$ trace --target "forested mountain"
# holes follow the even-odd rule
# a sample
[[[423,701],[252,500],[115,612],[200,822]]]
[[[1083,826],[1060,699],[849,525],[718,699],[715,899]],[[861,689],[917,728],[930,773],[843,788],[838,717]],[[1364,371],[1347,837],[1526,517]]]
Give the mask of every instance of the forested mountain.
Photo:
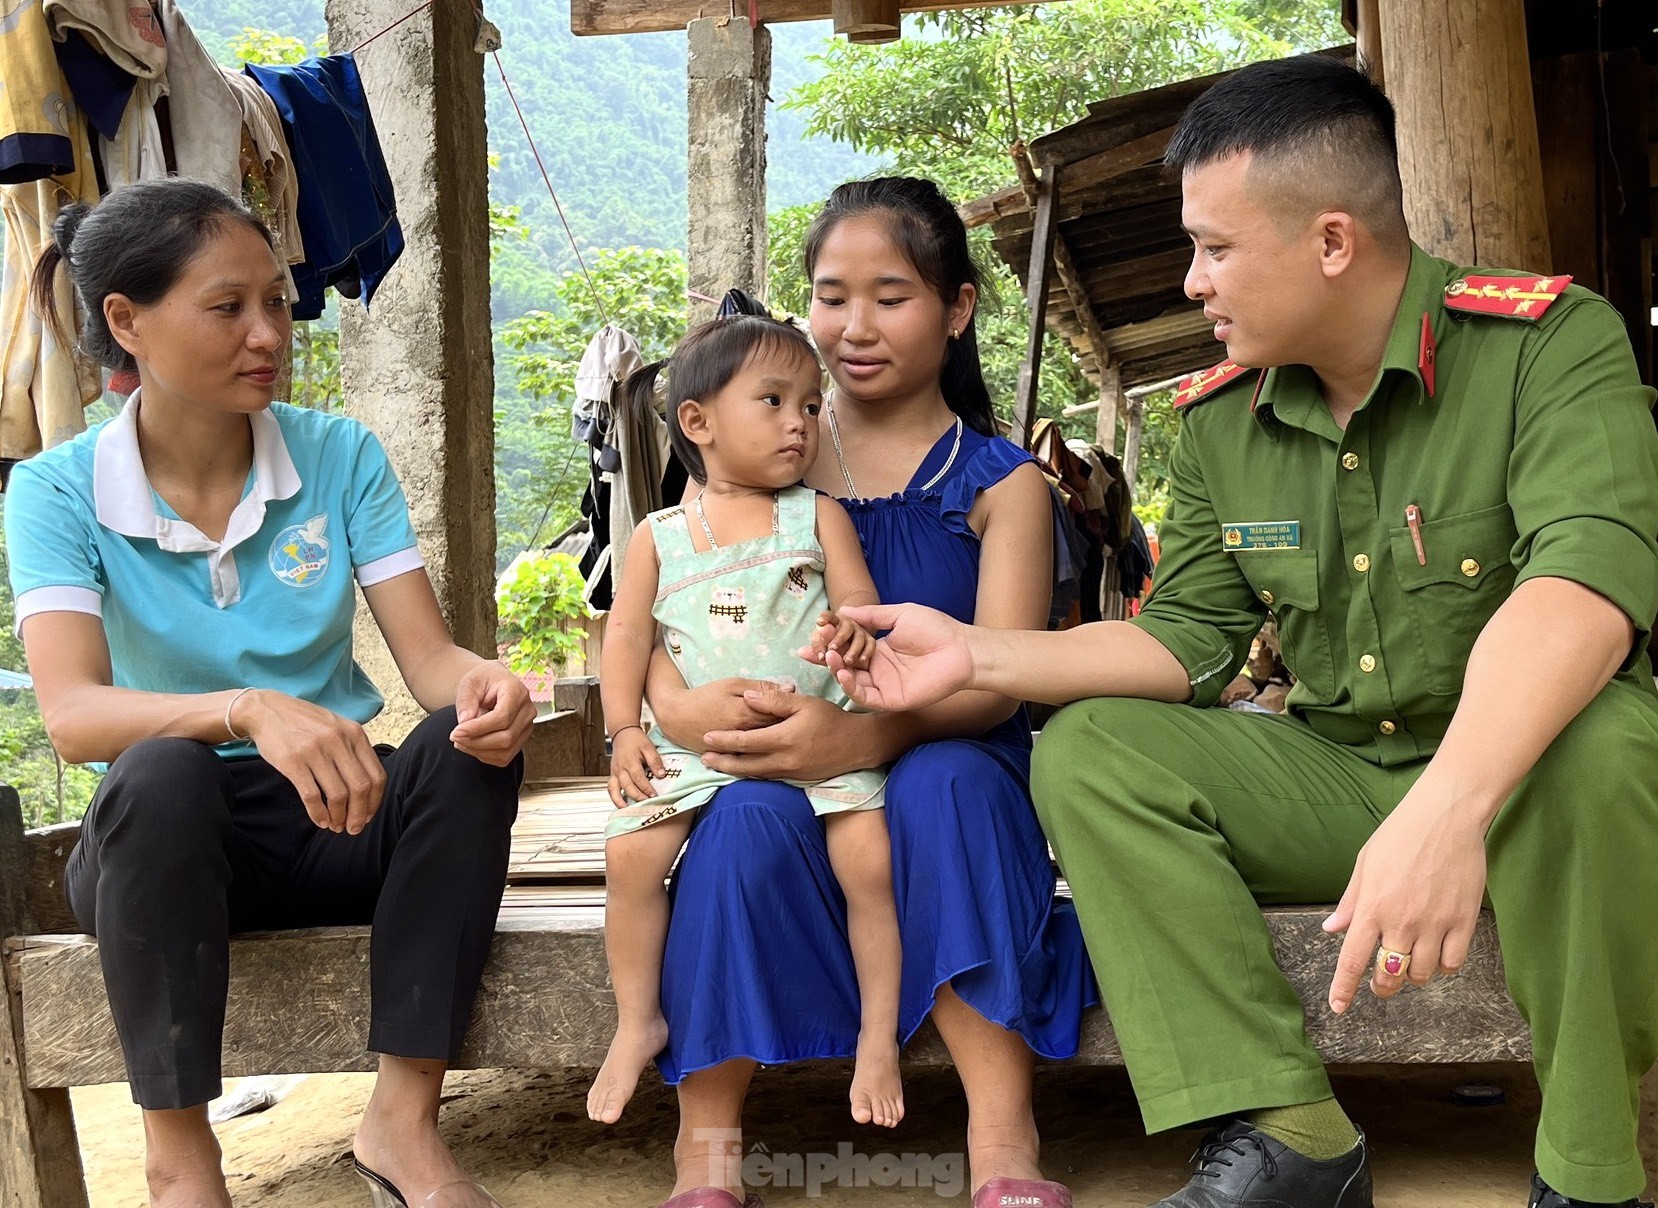
[[[486,11],[503,34],[502,60],[577,239],[584,248],[629,246],[683,248],[686,219],[686,39],[683,33],[577,38],[569,32],[569,0],[491,0]],[[554,271],[572,264],[567,242],[512,107],[491,63],[485,75],[490,145],[498,161],[491,178],[495,202],[521,206],[533,243]],[[768,203],[774,208],[820,199],[839,181],[868,172],[878,161],[824,137],[807,137],[803,114],[776,110],[769,117]],[[184,0],[185,12],[211,52],[226,61],[231,40],[250,27],[296,37],[311,45],[326,33],[323,0]],[[814,73],[807,56],[821,51],[829,34],[827,22],[773,26],[773,97],[779,100]]]

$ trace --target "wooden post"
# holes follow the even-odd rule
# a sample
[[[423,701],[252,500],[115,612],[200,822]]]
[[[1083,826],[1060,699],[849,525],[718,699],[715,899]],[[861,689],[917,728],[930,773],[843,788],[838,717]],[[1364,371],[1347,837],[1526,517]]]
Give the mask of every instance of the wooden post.
[[[1357,26],[1355,38],[1360,66],[1378,87],[1385,87],[1384,66],[1380,27],[1380,0],[1357,0]]]
[[[851,43],[876,44],[894,41],[901,37],[899,0],[833,0],[831,8],[834,34],[846,36]]]
[[[1143,431],[1144,409],[1144,400],[1139,397],[1129,397],[1128,405],[1124,452],[1122,461],[1125,478],[1132,493],[1136,482]]]
[[[1101,423],[1101,431],[1108,433],[1103,446],[1114,452],[1118,388],[1112,384],[1119,381],[1113,364],[1110,346],[1097,318],[1082,275],[1065,239],[1056,228],[1053,243],[1053,264],[1059,280],[1065,290],[1100,379]],[[1039,194],[1038,179],[1025,144],[1017,141],[1010,149],[1027,200],[1032,210],[1036,210]],[[1067,181],[1074,182],[1077,165],[1066,165]],[[1055,208],[1057,213],[1061,195],[1056,185]],[[1060,168],[1055,164],[1049,172],[1057,172]]]
[[[1046,319],[1047,301],[1054,265],[1053,249],[1057,230],[1057,212],[1059,165],[1054,165],[1038,178],[1027,292],[1030,316],[1026,356],[1021,367],[1016,396],[1012,439],[1023,448],[1028,447],[1035,420]]]
[[[18,994],[10,979],[4,952],[0,952],[0,1204],[7,1208],[86,1208],[87,1200],[69,1092],[65,1089],[29,1090],[22,1060],[22,1021]],[[28,909],[25,843],[20,801],[15,789],[0,784],[0,940],[30,932],[35,926]]]
[[[1512,0],[1391,0],[1379,32],[1390,92],[1398,113],[1397,130],[1406,215],[1414,238],[1428,251],[1461,264],[1515,268],[1543,273],[1553,272],[1527,43],[1525,6]]]
[[[1116,453],[1116,429],[1119,416],[1126,409],[1127,401],[1121,382],[1120,368],[1114,364],[1100,368],[1100,377],[1099,405],[1096,411],[1096,425],[1095,442],[1105,453],[1112,454]]]

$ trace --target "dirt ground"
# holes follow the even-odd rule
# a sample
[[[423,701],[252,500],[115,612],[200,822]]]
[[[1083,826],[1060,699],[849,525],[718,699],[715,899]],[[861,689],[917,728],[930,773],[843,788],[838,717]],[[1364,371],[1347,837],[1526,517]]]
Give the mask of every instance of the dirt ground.
[[[443,1128],[464,1163],[509,1208],[570,1205],[595,1208],[645,1208],[667,1194],[674,1118],[672,1093],[651,1079],[621,1124],[608,1130],[587,1121],[583,1108],[587,1076],[576,1073],[483,1072],[452,1075]],[[846,1069],[832,1064],[761,1071],[750,1101],[746,1145],[751,1186],[772,1206],[813,1201],[832,1206],[966,1204],[961,1151],[965,1115],[958,1088],[949,1070],[911,1070],[907,1086],[908,1119],[887,1134],[854,1125],[844,1113]],[[1337,1075],[1337,1093],[1373,1139],[1379,1208],[1516,1208],[1524,1204],[1537,1095],[1527,1069],[1509,1066],[1350,1070]],[[1141,1131],[1126,1078],[1120,1071],[1049,1067],[1039,1073],[1038,1106],[1048,1173],[1074,1188],[1077,1208],[1140,1208],[1179,1186],[1196,1133],[1182,1132],[1147,1139]],[[318,1075],[301,1080],[274,1109],[218,1126],[236,1203],[254,1208],[361,1208],[366,1196],[348,1161],[351,1131],[371,1085],[368,1075]],[[128,1208],[144,1204],[140,1121],[123,1085],[75,1091],[74,1100],[93,1208]],[[1495,1083],[1508,1093],[1502,1107],[1467,1107],[1451,1102],[1451,1088],[1465,1082]]]

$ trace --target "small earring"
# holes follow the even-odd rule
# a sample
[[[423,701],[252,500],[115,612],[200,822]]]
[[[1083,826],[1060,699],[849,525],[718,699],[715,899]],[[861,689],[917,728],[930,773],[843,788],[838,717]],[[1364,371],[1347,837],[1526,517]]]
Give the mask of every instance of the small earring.
[[[949,336],[950,340],[955,341],[959,336],[959,330],[953,327],[950,331]]]

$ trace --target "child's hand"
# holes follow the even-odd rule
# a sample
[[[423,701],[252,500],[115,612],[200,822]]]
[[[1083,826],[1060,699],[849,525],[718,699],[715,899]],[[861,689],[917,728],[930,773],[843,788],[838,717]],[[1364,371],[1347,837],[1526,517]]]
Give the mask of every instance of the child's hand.
[[[652,776],[661,777],[666,775],[666,768],[655,746],[640,726],[634,724],[619,731],[612,738],[611,773],[607,788],[614,807],[620,808],[658,795],[658,790],[649,782]]]
[[[833,612],[826,612],[820,614],[812,636],[811,645],[801,652],[802,657],[817,664],[826,665],[827,651],[832,650],[838,652],[848,670],[867,670],[876,649],[876,638],[860,625]]]

